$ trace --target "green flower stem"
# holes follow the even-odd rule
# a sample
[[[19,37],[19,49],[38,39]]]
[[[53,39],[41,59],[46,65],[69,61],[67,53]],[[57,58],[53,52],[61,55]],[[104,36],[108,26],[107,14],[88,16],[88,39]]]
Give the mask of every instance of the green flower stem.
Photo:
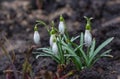
[[[40,25],[44,25],[46,28],[49,34],[50,34],[50,31],[48,25],[47,27],[47,23],[46,25],[43,21],[40,20],[35,21],[38,23],[36,24],[37,26]]]

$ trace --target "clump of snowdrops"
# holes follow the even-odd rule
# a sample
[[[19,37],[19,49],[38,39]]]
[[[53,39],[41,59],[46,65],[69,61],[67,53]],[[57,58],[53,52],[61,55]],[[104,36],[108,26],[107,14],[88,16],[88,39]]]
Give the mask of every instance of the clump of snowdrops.
[[[61,15],[60,17],[60,21],[58,26],[58,30],[54,25],[54,22],[52,22],[51,29],[48,29],[48,27],[44,22],[40,21],[38,21],[38,24],[42,24],[46,26],[47,29],[49,34],[50,34],[49,44],[51,44],[47,47],[39,48],[36,50],[40,50],[43,52],[36,52],[38,55],[35,57],[37,58],[41,56],[45,56],[45,57],[49,56],[50,57],[58,63],[59,65],[64,64],[64,65],[68,64],[72,61],[75,65],[77,69],[77,70],[81,70],[85,68],[90,68],[94,65],[96,61],[103,57],[111,57],[113,56],[108,53],[112,50],[111,49],[107,50],[102,53],[100,51],[113,40],[113,37],[109,38],[102,43],[97,47],[96,46],[96,42],[95,38],[92,37],[91,30],[91,22],[92,18],[84,17],[85,18],[87,22],[85,26],[85,32],[83,33],[84,32],[79,33],[79,35],[75,37],[70,38],[68,33],[67,30],[67,26],[66,26],[64,18]],[[40,44],[40,36],[39,34],[37,24],[34,28],[34,40],[35,44]],[[79,38],[79,44],[74,42],[76,41],[74,40],[78,40]]]

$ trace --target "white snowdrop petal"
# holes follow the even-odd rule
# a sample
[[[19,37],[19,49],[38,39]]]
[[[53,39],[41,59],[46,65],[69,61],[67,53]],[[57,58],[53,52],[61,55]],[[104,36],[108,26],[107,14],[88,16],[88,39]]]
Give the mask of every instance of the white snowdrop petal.
[[[65,30],[64,22],[62,21],[60,21],[59,25],[58,29],[59,27],[59,30],[60,34],[64,34]]]
[[[55,34],[52,34],[50,37],[50,38],[49,42],[51,47],[52,47],[54,40]]]
[[[58,54],[58,47],[56,43],[57,42],[54,42],[52,48],[53,53],[56,55]]]
[[[34,38],[33,39],[35,44],[39,44],[40,42],[40,36],[37,30],[36,32],[35,30],[34,34]]]
[[[84,38],[85,44],[88,48],[91,44],[92,42],[92,36],[90,32],[90,30],[87,30],[86,29]]]

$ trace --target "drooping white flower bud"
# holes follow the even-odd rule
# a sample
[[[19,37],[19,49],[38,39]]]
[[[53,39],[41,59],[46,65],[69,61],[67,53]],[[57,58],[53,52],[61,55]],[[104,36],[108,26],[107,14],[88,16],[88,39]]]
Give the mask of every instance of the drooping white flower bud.
[[[58,47],[56,42],[54,42],[52,46],[52,50],[55,55],[59,54],[58,53]]]
[[[53,27],[55,26],[52,26],[52,30],[50,32],[50,36],[51,34],[50,38],[49,43],[51,47],[52,47],[54,40],[55,42],[56,37],[55,36],[57,32],[55,28]]]
[[[60,20],[58,28],[60,33],[60,34],[64,34],[65,30],[65,26],[63,17],[61,16],[60,15]]]
[[[35,44],[40,44],[40,34],[39,34],[37,26],[35,26],[34,29],[34,35],[33,39]]]
[[[90,46],[92,42],[92,36],[90,32],[90,30],[85,30],[84,40],[85,42],[85,46],[90,47]]]
[[[55,34],[51,34],[49,42],[51,47],[53,46],[54,38],[55,38]]]
[[[90,46],[92,42],[92,36],[90,32],[91,30],[91,21],[90,23],[91,19],[92,19],[94,18],[89,18],[85,16],[84,18],[88,21],[87,22],[85,29],[86,28],[84,37],[85,45],[85,46],[90,47]]]

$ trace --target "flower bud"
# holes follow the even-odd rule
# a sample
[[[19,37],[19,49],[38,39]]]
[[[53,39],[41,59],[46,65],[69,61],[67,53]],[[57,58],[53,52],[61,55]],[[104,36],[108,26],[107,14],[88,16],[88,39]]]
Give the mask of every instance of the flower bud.
[[[85,46],[90,47],[90,46],[92,42],[92,36],[90,32],[90,30],[85,30],[84,40],[85,42]]]
[[[58,28],[60,33],[60,34],[64,34],[65,30],[64,19],[61,15],[60,18],[60,20]]]
[[[53,46],[54,38],[55,38],[55,34],[51,34],[49,42],[51,47]]]
[[[54,42],[52,46],[52,50],[55,55],[59,54],[58,53],[58,47],[56,42]]]
[[[34,29],[34,38],[33,39],[35,44],[40,44],[40,34],[39,34],[37,26],[35,26]]]
[[[90,32],[91,30],[91,19],[93,18],[89,18],[85,16],[84,18],[88,21],[87,22],[85,29],[86,28],[84,37],[85,45],[85,46],[90,47],[90,46],[92,42],[92,36]]]
[[[51,34],[50,38],[49,43],[52,48],[52,46],[55,38],[56,40],[56,37],[55,36],[57,32],[53,26],[52,25],[52,30],[50,32],[50,36]]]

